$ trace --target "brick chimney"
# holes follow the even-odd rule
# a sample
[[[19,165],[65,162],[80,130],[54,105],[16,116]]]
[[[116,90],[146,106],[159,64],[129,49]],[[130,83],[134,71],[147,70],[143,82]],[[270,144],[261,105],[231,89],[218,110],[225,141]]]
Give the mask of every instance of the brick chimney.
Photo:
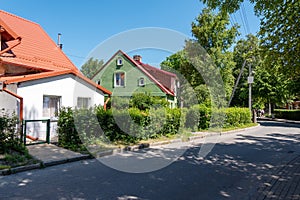
[[[141,63],[142,61],[142,57],[139,55],[134,55],[133,58],[134,60]]]

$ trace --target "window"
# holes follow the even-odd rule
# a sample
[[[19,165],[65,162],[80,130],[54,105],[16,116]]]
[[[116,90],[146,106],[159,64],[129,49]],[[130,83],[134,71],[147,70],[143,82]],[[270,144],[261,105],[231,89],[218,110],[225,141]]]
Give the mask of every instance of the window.
[[[125,85],[125,72],[117,72],[116,74],[115,72],[114,82],[114,86],[117,87],[124,87]]]
[[[89,108],[91,103],[91,98],[87,97],[78,97],[77,100],[77,107],[80,108]]]
[[[140,86],[145,86],[145,80],[142,76],[140,79],[139,77],[138,84]]]
[[[122,66],[123,64],[123,59],[120,57],[118,57],[116,61],[117,65],[118,66]]]
[[[44,95],[43,98],[43,117],[50,117],[48,118],[56,117],[61,106],[61,97],[59,96],[50,96]]]

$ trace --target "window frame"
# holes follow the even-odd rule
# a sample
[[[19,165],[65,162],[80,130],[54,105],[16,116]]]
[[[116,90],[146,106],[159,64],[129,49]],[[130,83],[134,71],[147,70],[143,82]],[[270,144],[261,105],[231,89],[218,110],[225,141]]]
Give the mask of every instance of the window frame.
[[[83,108],[90,108],[91,106],[91,97],[82,97],[78,96],[77,99],[76,107],[80,109]],[[80,106],[79,104],[79,100],[80,100],[82,101]],[[87,100],[87,102],[86,102],[81,100]]]
[[[62,103],[62,96],[52,95],[43,95],[43,109],[42,113],[43,117],[48,117],[50,118],[57,117],[62,104],[61,101]],[[51,107],[51,106],[51,101],[57,101],[53,103],[57,105],[53,107]],[[47,102],[46,103],[45,98],[49,98],[49,101]],[[46,108],[45,106],[47,103],[48,107]],[[47,109],[47,115],[45,110],[45,109]],[[53,108],[54,110],[54,111],[52,110]]]
[[[122,71],[116,71],[114,74],[114,87],[125,87],[126,85],[126,72]],[[122,82],[121,80],[121,84],[117,84],[117,74],[122,74],[124,75],[123,81],[123,85]],[[122,79],[123,78],[119,79],[122,80]],[[122,75],[119,76],[121,77]]]

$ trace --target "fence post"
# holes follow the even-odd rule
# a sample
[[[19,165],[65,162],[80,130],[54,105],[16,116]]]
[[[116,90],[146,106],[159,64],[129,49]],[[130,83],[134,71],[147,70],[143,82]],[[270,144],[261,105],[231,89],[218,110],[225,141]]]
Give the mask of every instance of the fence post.
[[[27,131],[26,124],[26,120],[24,120],[24,129],[23,140],[25,146],[26,144],[26,129]]]
[[[50,119],[47,119],[47,123],[46,127],[47,125],[46,132],[46,141],[49,145],[50,141]]]

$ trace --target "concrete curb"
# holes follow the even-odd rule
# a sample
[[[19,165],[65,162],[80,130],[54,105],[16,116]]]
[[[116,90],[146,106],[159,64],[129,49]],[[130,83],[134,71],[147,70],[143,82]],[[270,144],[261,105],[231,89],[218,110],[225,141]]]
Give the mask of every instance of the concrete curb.
[[[81,155],[79,156],[71,158],[68,158],[60,160],[45,162],[41,162],[34,164],[22,166],[10,168],[11,169],[6,169],[0,170],[0,175],[6,175],[15,174],[21,172],[28,171],[36,169],[40,169],[51,166],[67,163],[71,162],[80,161],[78,160],[92,159],[93,157],[89,155]]]

